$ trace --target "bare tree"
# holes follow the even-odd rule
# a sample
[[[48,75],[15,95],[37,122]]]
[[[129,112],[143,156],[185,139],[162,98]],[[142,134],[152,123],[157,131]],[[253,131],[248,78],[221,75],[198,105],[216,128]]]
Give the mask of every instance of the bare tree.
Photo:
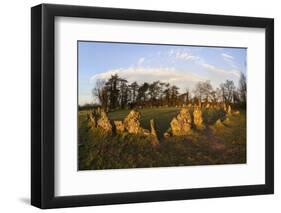
[[[213,103],[216,103],[218,100],[218,95],[216,90],[212,90],[210,93],[210,98]]]
[[[247,95],[247,89],[246,76],[241,72],[239,83],[239,89],[241,102],[244,104],[246,103]]]
[[[202,82],[198,82],[195,87],[194,93],[197,97],[200,100],[198,101],[203,101],[208,102],[211,96],[211,93],[213,90],[212,86],[209,80]]]
[[[96,85],[95,87],[92,91],[93,96],[94,98],[97,97],[103,109],[104,108],[106,111],[108,107],[109,98],[108,100],[108,90],[105,84],[106,84],[106,81],[104,80],[99,79],[96,81]]]
[[[220,86],[221,88],[223,99],[223,101],[227,103],[231,103],[233,102],[235,87],[234,82],[231,80],[226,80],[226,82],[221,84]]]

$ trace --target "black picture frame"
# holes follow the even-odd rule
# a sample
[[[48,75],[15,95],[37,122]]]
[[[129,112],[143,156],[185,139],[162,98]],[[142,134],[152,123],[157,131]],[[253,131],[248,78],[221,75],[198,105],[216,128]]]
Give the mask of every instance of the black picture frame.
[[[42,4],[31,8],[31,115],[31,204],[37,207],[45,209],[50,208],[70,207],[114,204],[148,202],[176,200],[204,198],[215,198],[220,197],[270,194],[274,193],[274,20],[269,18],[263,18],[217,15],[171,12],[107,8],[97,7],[74,6],[46,4]],[[54,157],[55,108],[54,61],[55,57],[54,50],[54,21],[57,16],[70,17],[94,18],[137,21],[171,23],[245,27],[258,28],[264,28],[266,33],[265,64],[266,106],[265,115],[266,113],[265,158],[265,184],[257,185],[231,186],[207,188],[154,191],[102,194],[63,196],[57,197],[54,195],[55,183]]]

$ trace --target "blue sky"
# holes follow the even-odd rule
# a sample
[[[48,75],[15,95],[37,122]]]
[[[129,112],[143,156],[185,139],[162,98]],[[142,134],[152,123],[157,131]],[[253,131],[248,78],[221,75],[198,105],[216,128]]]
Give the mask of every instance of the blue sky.
[[[121,77],[126,78],[130,83],[136,81],[140,83],[147,82],[151,82],[159,80],[176,85],[180,88],[180,92],[184,92],[187,88],[192,91],[198,81],[210,80],[214,88],[218,87],[218,85],[226,80],[233,80],[237,87],[241,72],[246,75],[246,63],[247,57],[245,48],[212,47],[173,45],[156,45],[124,43],[96,42],[92,42],[78,41],[78,61],[79,83],[79,105],[96,102],[91,92],[95,85],[96,80],[101,79],[107,79],[113,74],[117,74]]]

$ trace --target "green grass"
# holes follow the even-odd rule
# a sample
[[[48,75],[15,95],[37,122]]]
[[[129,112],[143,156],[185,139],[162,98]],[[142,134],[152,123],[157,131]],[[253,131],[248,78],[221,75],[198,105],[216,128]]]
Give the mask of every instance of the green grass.
[[[87,111],[79,111],[79,170],[100,169],[140,168],[147,167],[184,166],[195,165],[231,164],[242,163],[246,163],[246,113],[242,109],[240,116],[231,116],[229,122],[220,128],[215,128],[213,124],[219,117],[224,116],[221,112],[215,111],[203,112],[203,117],[206,127],[204,130],[194,130],[191,135],[182,137],[160,138],[160,146],[156,148],[151,146],[149,138],[141,135],[132,135],[127,133],[120,135],[102,135],[97,129],[93,130],[88,128]],[[141,123],[142,127],[149,129],[149,120],[154,118],[158,134],[160,137],[169,127],[170,120],[178,113],[179,108],[151,108],[149,109],[141,109]],[[109,118],[115,120],[123,120],[130,110],[119,110],[121,111],[109,112]]]

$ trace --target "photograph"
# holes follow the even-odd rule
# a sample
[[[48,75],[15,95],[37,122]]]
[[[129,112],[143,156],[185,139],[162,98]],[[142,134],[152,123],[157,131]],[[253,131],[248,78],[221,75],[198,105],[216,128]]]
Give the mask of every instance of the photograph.
[[[123,43],[119,42],[84,41],[77,41],[78,61],[78,116],[78,170],[94,170],[163,167],[234,164],[246,164],[246,132],[247,78],[247,48],[241,47],[222,47],[164,44]]]
[[[204,202],[209,199],[258,195],[274,194],[274,140],[275,136],[274,85],[274,19],[271,11],[266,18],[250,10],[245,14],[229,11],[222,15],[213,5],[200,4],[202,11],[190,8],[179,10],[172,7],[153,7],[152,2],[146,7],[113,6],[49,4],[45,3],[31,6],[31,27],[29,31],[31,46],[30,75],[26,75],[30,84],[28,101],[31,108],[31,131],[27,131],[31,138],[28,154],[31,158],[29,168],[30,186],[30,205],[43,209],[125,204],[188,200],[200,199]],[[7,81],[6,91],[11,87],[11,81]],[[225,211],[229,204],[224,203],[221,209]],[[276,204],[260,206],[266,209]],[[232,209],[236,211],[245,211],[245,204],[242,209]],[[247,201],[249,210],[254,206]],[[10,107],[18,104],[5,104]],[[193,209],[199,209],[197,203]]]

